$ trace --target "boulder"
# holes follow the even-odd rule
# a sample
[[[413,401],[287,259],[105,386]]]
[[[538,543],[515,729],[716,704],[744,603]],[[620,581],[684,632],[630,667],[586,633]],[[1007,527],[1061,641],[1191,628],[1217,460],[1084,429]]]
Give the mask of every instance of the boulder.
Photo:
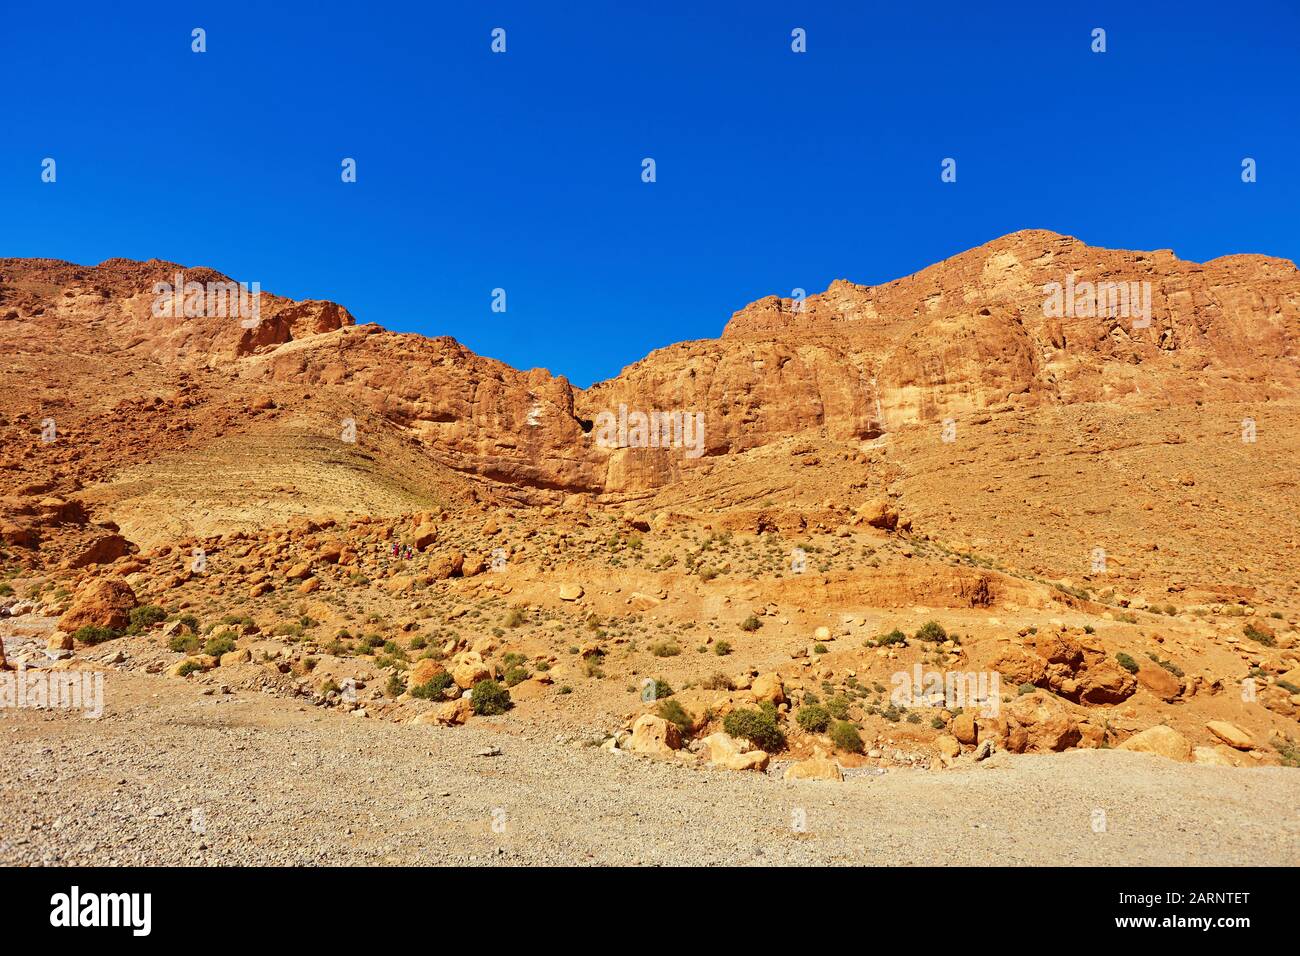
[[[222,668],[251,662],[252,658],[251,650],[245,648],[241,648],[225,653],[220,656],[219,664]]]
[[[445,672],[446,668],[440,663],[430,658],[423,658],[415,662],[408,673],[408,689],[413,689],[425,685],[438,675]]]
[[[1121,702],[1129,697],[1136,691],[1137,683],[1133,675],[1111,659],[1106,659],[1088,669],[1078,677],[1078,697],[1081,702],[1091,704],[1112,704]]]
[[[788,780],[828,780],[841,781],[843,777],[838,765],[834,759],[819,751],[813,756],[805,760],[794,763],[786,769],[783,779]]]
[[[964,712],[953,719],[950,730],[954,738],[962,744],[973,745],[977,743],[978,733],[975,716],[968,712]]]
[[[1119,750],[1153,754],[1180,762],[1189,762],[1192,758],[1192,750],[1190,742],[1181,734],[1166,725],[1156,725],[1130,737],[1115,748]]]
[[[1054,696],[1039,691],[1018,697],[1003,709],[1008,723],[1007,749],[1013,752],[1060,752],[1076,744],[1083,737],[1076,720]]]
[[[1195,748],[1192,754],[1192,762],[1200,765],[1230,767],[1236,766],[1233,760],[1215,748],[1201,746]]]
[[[960,744],[957,737],[947,734],[939,736],[935,742],[936,749],[940,755],[949,758],[957,757],[960,753]]]
[[[453,680],[457,686],[463,689],[471,689],[478,681],[491,678],[492,672],[479,653],[472,651],[465,651],[457,654],[453,657],[451,671]]]
[[[117,577],[93,578],[79,588],[68,611],[59,619],[58,628],[70,633],[88,625],[122,630],[129,624],[129,613],[137,604],[136,594],[125,581]]]
[[[722,731],[706,737],[702,742],[708,750],[710,764],[734,770],[765,770],[769,761],[769,756],[766,752],[756,749],[744,750],[746,742],[738,741]]]
[[[755,677],[749,691],[756,702],[769,701],[775,705],[779,705],[785,702],[784,687],[780,675],[774,672],[769,672]]]
[[[96,564],[108,564],[129,553],[130,542],[119,534],[110,533],[98,536],[71,558],[70,567],[81,568]]]
[[[560,584],[558,594],[559,598],[564,601],[576,601],[583,597],[585,592],[581,585],[570,583]]]
[[[1178,697],[1182,688],[1181,682],[1178,678],[1163,667],[1153,663],[1145,663],[1140,666],[1136,676],[1137,682],[1156,696],[1165,701],[1172,701]]]
[[[632,734],[623,749],[638,753],[655,756],[666,756],[681,747],[681,737],[677,726],[664,719],[651,714],[642,714],[633,725]]]
[[[1250,735],[1235,725],[1227,721],[1210,721],[1204,726],[1213,734],[1229,746],[1239,750],[1249,750],[1254,748],[1254,742]]]
[[[429,574],[435,580],[443,580],[460,575],[463,569],[464,559],[463,553],[456,551],[438,555],[429,562]]]

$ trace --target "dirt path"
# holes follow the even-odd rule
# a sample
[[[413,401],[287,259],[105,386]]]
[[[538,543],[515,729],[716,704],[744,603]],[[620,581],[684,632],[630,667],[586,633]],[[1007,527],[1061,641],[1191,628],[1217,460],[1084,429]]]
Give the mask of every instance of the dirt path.
[[[897,771],[831,783],[789,783],[756,775],[665,766],[513,726],[509,731],[484,720],[463,728],[409,727],[359,719],[260,694],[202,695],[198,687],[159,677],[110,671],[105,680],[106,714],[96,722],[68,712],[0,711],[0,864],[18,864],[883,864],[1024,864],[1215,865],[1300,864],[1300,771],[1276,768],[1238,770],[1175,764],[1158,758],[1110,751],[1077,751],[1055,756],[999,756],[971,770],[939,772]],[[1099,809],[1105,812],[1104,833],[1093,830]],[[476,755],[495,744],[500,756]]]

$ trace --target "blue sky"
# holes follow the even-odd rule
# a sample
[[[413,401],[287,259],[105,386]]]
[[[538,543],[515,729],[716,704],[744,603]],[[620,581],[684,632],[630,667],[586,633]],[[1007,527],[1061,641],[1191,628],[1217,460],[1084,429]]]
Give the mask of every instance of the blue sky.
[[[45,256],[92,264],[114,256],[207,265],[282,295],[336,299],[359,318],[401,331],[448,335],[519,368],[542,366],[585,386],[673,341],[717,336],[731,313],[761,295],[822,290],[834,278],[881,283],[1019,228],[1051,228],[1106,247],[1167,248],[1196,261],[1241,251],[1300,259],[1300,7],[1293,2],[962,3],[803,2],[691,3],[223,3],[10,4],[0,25],[0,78],[8,95],[0,132],[0,256]],[[1257,159],[1258,183],[1241,183],[1241,159]],[[341,183],[341,158],[357,159],[358,182]],[[190,52],[192,28],[207,29],[207,53]],[[1090,52],[1092,28],[1107,29],[1107,53]],[[40,182],[42,158],[57,159],[57,183]],[[942,158],[957,159],[957,183],[940,182]],[[492,28],[506,29],[507,53],[490,52]],[[807,54],[792,53],[790,31],[807,30]],[[657,183],[641,182],[642,158],[656,159]],[[507,313],[490,311],[495,287],[507,290]]]

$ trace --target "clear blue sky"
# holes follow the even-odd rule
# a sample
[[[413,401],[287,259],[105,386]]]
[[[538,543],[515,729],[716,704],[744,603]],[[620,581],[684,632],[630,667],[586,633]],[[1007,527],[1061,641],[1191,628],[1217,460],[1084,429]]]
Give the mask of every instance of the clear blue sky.
[[[0,125],[0,256],[46,256],[93,264],[113,256],[207,265],[281,295],[337,299],[358,317],[396,330],[448,335],[519,368],[543,366],[584,386],[675,340],[717,336],[732,311],[763,295],[821,291],[833,278],[883,282],[1018,228],[1051,228],[1106,247],[1169,248],[1194,261],[1242,251],[1300,259],[1300,10],[1295,1],[1090,3],[681,2],[625,3],[78,3],[8,5],[0,25],[0,75],[7,97]],[[1257,159],[1259,182],[1244,186],[1239,167],[1244,156]],[[340,182],[341,158],[357,158],[358,183]],[[191,53],[191,28],[206,28],[208,53]],[[42,158],[56,158],[58,183],[40,183]],[[492,28],[507,29],[507,53],[490,53]],[[939,181],[944,156],[958,160],[956,184]],[[807,54],[790,51],[792,28],[807,29]],[[1090,52],[1092,28],[1107,29],[1107,53]],[[508,312],[490,311],[492,288],[507,289]],[[656,159],[658,182],[641,183],[642,158]]]

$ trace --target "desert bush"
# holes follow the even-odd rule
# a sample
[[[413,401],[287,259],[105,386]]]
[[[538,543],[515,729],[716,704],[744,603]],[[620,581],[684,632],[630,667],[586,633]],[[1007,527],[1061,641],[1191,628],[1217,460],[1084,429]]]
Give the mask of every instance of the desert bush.
[[[196,671],[202,671],[203,667],[197,660],[187,660],[181,664],[177,672],[179,677],[185,677]]]
[[[831,726],[829,735],[836,748],[852,753],[859,754],[864,751],[864,743],[855,725],[847,721],[837,721]]]
[[[508,628],[514,628],[526,623],[526,616],[522,610],[518,608],[512,608],[507,614],[503,624]]]
[[[420,699],[439,700],[443,699],[446,691],[453,683],[452,677],[449,672],[443,671],[436,674],[428,681],[409,690],[412,697]]]
[[[137,606],[129,612],[129,633],[137,634],[147,630],[155,624],[164,620],[167,616],[166,612],[159,606],[151,604]]]
[[[120,633],[114,629],[93,625],[85,625],[74,632],[72,636],[76,642],[89,645],[95,645],[119,637]]]
[[[387,682],[385,691],[387,696],[395,698],[400,696],[406,691],[406,678],[397,673],[390,675]]]
[[[512,706],[509,691],[493,679],[484,679],[475,684],[471,692],[471,705],[475,713],[481,715],[496,715],[504,713]]]
[[[1115,653],[1115,659],[1119,665],[1130,673],[1134,674],[1139,670],[1139,665],[1133,657],[1123,651]]]
[[[922,625],[915,633],[916,640],[934,643],[941,642],[947,639],[947,634],[944,628],[935,621],[931,620]]]
[[[896,628],[887,634],[878,637],[876,640],[877,645],[884,646],[904,643],[906,640],[906,635],[900,630]]]
[[[729,691],[734,690],[734,685],[730,678],[721,672],[716,672],[703,680],[701,687],[708,690],[722,690]]]
[[[685,709],[677,700],[669,699],[659,701],[656,711],[659,717],[677,726],[683,737],[690,736],[693,726],[693,721]]]
[[[770,753],[782,749],[785,744],[785,736],[778,727],[775,708],[762,708],[757,710],[740,708],[732,711],[724,719],[724,730],[729,736],[747,739],[760,748]]]
[[[825,707],[816,703],[801,706],[796,718],[800,727],[809,733],[819,733],[825,730],[830,724],[831,716]]]
[[[215,657],[219,657],[236,649],[236,643],[230,633],[224,631],[210,637],[204,644],[203,653]]]
[[[671,641],[661,641],[649,645],[649,650],[651,654],[657,657],[665,657],[676,656],[681,653],[681,649],[679,645]]]
[[[847,719],[848,713],[849,701],[841,695],[835,695],[827,700],[825,704],[828,713],[833,717],[840,720]]]
[[[715,654],[719,656],[728,656],[732,651],[732,647],[728,641],[724,640],[720,640],[715,644],[714,649]]]
[[[195,634],[189,634],[181,632],[172,635],[168,640],[168,649],[174,652],[190,654],[196,653],[201,645],[201,639]]]
[[[751,614],[739,625],[741,630],[748,632],[754,632],[762,627],[762,623],[756,615]]]
[[[1245,636],[1267,647],[1272,647],[1276,645],[1276,639],[1270,634],[1257,628],[1251,623],[1247,623],[1243,630]]]

